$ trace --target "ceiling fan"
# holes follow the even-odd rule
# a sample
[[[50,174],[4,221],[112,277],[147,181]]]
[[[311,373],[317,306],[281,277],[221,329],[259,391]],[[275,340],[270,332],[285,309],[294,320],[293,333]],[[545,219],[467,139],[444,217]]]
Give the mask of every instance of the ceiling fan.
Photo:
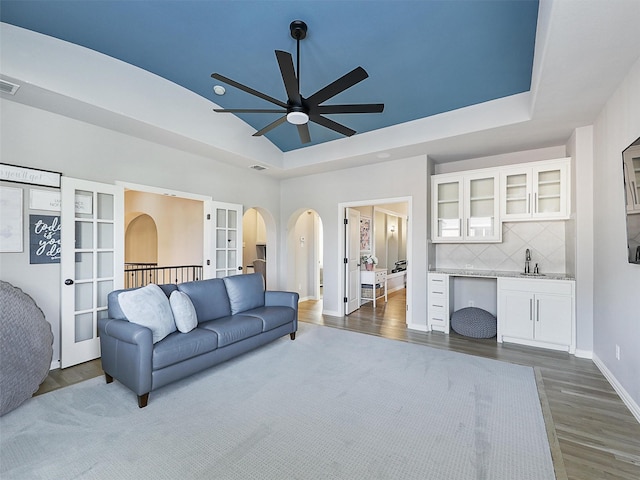
[[[288,97],[286,103],[214,72],[211,77],[276,105],[280,109],[214,109],[215,112],[234,113],[284,113],[281,117],[253,134],[253,136],[261,136],[280,125],[286,121],[297,126],[298,133],[302,143],[307,143],[311,141],[308,125],[309,120],[346,136],[352,136],[357,132],[322,115],[327,114],[368,113],[379,113],[383,111],[385,104],[360,104],[320,105],[324,102],[362,81],[368,77],[367,73],[362,67],[358,67],[306,98],[300,94],[300,41],[306,37],[307,31],[307,26],[302,20],[295,20],[290,25],[290,33],[297,43],[297,73],[294,68],[292,54],[277,49],[275,53]]]

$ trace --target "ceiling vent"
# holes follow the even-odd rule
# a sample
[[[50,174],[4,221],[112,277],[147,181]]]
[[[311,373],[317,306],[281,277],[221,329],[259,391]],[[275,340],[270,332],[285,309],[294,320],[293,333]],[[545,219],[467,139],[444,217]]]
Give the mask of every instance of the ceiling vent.
[[[0,91],[1,93],[5,93],[11,95],[15,95],[15,94],[20,87],[21,86],[0,79]]]
[[[248,168],[250,168],[254,170],[259,171],[266,170],[267,168],[267,167],[260,165],[252,165]]]

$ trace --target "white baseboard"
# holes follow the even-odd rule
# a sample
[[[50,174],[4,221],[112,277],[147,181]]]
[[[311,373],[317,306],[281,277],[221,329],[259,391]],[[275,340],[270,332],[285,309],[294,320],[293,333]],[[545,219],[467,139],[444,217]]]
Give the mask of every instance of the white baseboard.
[[[52,360],[52,361],[50,365],[50,370],[59,369],[60,367],[60,361],[58,360]]]
[[[426,324],[408,324],[407,327],[409,329],[423,332],[427,332],[429,331]]]
[[[325,315],[337,317],[339,317],[343,316],[341,312],[328,310],[323,310],[322,314]]]
[[[593,361],[618,394],[622,400],[629,409],[639,423],[640,423],[640,406],[635,402],[609,369],[604,364],[594,352],[593,357]]]
[[[589,359],[593,359],[593,351],[589,350],[586,350],[576,349],[575,354],[576,357],[581,358]]]

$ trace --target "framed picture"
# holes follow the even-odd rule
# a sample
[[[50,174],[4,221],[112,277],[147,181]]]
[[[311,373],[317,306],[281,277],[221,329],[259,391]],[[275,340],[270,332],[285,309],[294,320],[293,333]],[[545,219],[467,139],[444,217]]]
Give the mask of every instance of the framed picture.
[[[61,199],[60,191],[34,189],[30,189],[29,208],[33,210],[60,211]]]
[[[0,210],[2,214],[0,217],[0,252],[23,252],[23,190],[20,188],[4,187],[0,187]]]
[[[42,170],[0,163],[0,180],[28,184],[39,185],[60,188],[61,182],[61,173]]]
[[[30,264],[41,264],[60,263],[61,242],[60,235],[61,226],[60,223],[60,216],[48,215],[29,215],[29,240]]]
[[[360,251],[371,251],[371,217],[361,216],[360,223]]]

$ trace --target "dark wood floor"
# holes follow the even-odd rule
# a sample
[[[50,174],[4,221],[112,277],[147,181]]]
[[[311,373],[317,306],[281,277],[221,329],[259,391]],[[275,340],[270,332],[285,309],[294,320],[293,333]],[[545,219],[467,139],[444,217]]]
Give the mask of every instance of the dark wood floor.
[[[418,332],[407,329],[405,323],[405,290],[392,293],[387,303],[381,302],[373,309],[370,302],[347,317],[322,316],[322,301],[308,301],[300,304],[299,321],[376,335],[384,337],[533,367],[536,373],[545,420],[549,433],[557,480],[608,480],[613,479],[640,480],[640,425],[592,361],[578,358],[565,353],[508,344],[499,344],[493,339],[471,339],[452,333],[448,335],[435,332]],[[40,394],[102,374],[99,361],[95,360],[69,369],[52,371],[37,393]]]

